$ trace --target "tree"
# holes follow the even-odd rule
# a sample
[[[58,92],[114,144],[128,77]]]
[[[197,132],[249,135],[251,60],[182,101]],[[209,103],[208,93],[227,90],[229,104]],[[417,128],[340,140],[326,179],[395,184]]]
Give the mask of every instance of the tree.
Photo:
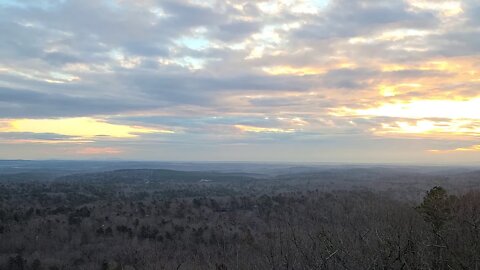
[[[444,226],[448,221],[452,220],[454,216],[453,209],[454,202],[456,201],[456,197],[452,195],[448,195],[446,190],[439,186],[437,186],[428,191],[421,204],[417,207],[417,211],[421,214],[426,222],[432,225],[435,233],[438,233]]]

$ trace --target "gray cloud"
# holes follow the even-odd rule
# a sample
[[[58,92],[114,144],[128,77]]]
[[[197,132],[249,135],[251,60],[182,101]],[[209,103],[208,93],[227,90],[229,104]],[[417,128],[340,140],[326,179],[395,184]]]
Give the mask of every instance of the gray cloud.
[[[258,32],[261,28],[262,24],[258,22],[242,21],[233,21],[219,26],[217,32],[214,37],[226,42],[237,41],[241,41],[252,34]]]
[[[294,38],[306,39],[315,41],[316,40],[353,37],[369,33],[373,33],[380,30],[396,27],[430,28],[438,23],[435,17],[431,14],[426,12],[414,13],[406,11],[408,8],[405,1],[396,0],[390,1],[381,1],[361,0],[355,1],[339,0],[333,2],[322,15],[314,18],[311,23],[295,31]]]
[[[75,139],[73,138],[75,137],[58,134],[50,133],[41,133],[21,132],[1,132],[0,135],[0,140],[38,140],[54,142],[57,141],[61,141],[71,139]]]
[[[69,96],[61,94],[49,94],[41,93],[29,90],[25,90],[6,88],[0,87],[0,106],[1,116],[7,118],[25,117],[30,118],[82,116],[91,115],[111,114],[123,112],[131,110],[139,110],[153,107],[152,104],[131,103],[120,98],[114,99],[97,98],[93,97],[89,98]]]
[[[411,7],[407,1],[331,0],[327,7],[302,9],[276,0],[269,11],[259,5],[268,1],[228,1],[150,0],[146,1],[42,0],[0,4],[0,118],[41,118],[103,115],[117,123],[174,127],[180,132],[167,138],[157,134],[144,134],[140,137],[153,145],[169,142],[197,144],[202,141],[210,143],[258,143],[291,142],[289,149],[313,147],[315,141],[325,145],[346,142],[334,136],[343,136],[373,145],[370,130],[395,119],[346,117],[333,117],[329,111],[340,107],[369,108],[385,101],[397,102],[417,98],[446,98],[450,95],[473,97],[478,96],[478,83],[466,77],[466,73],[478,70],[480,5],[476,0],[462,0],[463,13],[447,18],[439,11]],[[472,60],[470,70],[425,68],[431,61],[455,61],[457,57]],[[284,134],[240,133],[235,124],[277,128],[296,129],[294,133]],[[391,98],[381,96],[378,91],[380,84],[422,84],[421,88],[407,87]],[[49,134],[10,134],[1,134],[3,139],[67,139]],[[305,121],[304,126],[289,122],[296,118]],[[359,145],[352,141],[346,145],[360,149]]]

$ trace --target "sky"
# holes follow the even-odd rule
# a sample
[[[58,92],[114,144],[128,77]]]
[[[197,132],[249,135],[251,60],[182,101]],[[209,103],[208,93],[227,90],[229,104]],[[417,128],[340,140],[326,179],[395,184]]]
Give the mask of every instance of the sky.
[[[133,160],[389,163],[473,164],[480,161],[480,0],[302,0],[253,1],[233,0],[0,0],[0,159],[110,159]]]

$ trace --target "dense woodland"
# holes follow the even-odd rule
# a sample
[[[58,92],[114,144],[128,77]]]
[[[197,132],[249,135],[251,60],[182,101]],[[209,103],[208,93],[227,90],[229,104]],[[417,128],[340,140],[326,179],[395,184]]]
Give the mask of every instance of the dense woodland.
[[[39,174],[0,174],[0,269],[12,270],[31,269],[228,269],[480,269],[480,191],[480,181],[476,180],[473,173],[443,177],[436,175],[407,174],[396,171],[343,169],[271,177],[244,173],[186,172],[163,170],[124,170],[108,172],[71,174],[51,177]]]

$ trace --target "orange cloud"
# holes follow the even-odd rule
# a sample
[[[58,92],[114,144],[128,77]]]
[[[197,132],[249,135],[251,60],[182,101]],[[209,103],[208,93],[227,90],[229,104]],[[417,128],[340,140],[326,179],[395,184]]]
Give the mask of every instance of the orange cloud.
[[[92,140],[85,140],[78,138],[73,138],[71,139],[61,140],[57,140],[37,139],[20,139],[8,140],[8,143],[13,144],[23,144],[27,143],[40,144],[80,144],[91,143],[95,142]]]

